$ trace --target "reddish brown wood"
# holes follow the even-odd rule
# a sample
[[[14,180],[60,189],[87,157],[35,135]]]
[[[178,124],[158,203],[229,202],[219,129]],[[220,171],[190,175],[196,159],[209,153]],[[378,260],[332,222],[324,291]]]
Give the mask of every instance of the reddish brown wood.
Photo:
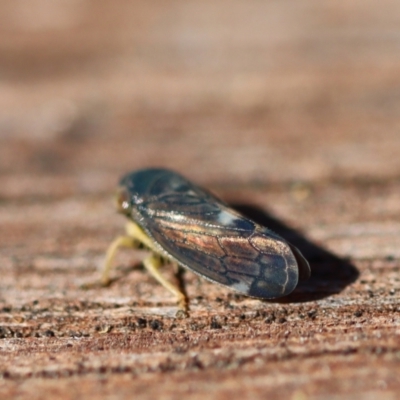
[[[52,3],[40,0],[22,5],[14,1],[0,6],[0,398],[58,399],[96,398],[175,399],[287,398],[292,399],[394,399],[400,390],[399,262],[400,258],[400,113],[399,5],[393,1],[323,3],[313,0],[299,2],[191,1],[112,2],[88,0]],[[83,290],[80,286],[96,279],[109,242],[123,230],[124,219],[115,214],[112,195],[120,175],[132,169],[154,165],[172,168],[211,190],[249,216],[281,233],[303,250],[313,267],[312,277],[285,300],[264,302],[239,296],[188,273],[182,275],[192,310],[188,319],[175,319],[175,300],[139,267],[142,252],[120,252],[111,287]],[[174,279],[171,268],[164,272]]]

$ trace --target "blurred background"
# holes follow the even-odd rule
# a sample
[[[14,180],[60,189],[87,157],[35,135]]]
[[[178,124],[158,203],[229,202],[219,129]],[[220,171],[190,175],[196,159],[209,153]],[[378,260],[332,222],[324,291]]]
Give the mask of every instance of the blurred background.
[[[315,0],[291,1],[216,1],[34,0],[2,0],[0,6],[0,198],[65,194],[110,192],[121,173],[144,166],[157,165],[173,168],[204,184],[231,185],[266,182],[375,180],[397,178],[400,171],[400,3],[394,0],[384,0],[378,3],[368,0],[322,2]]]
[[[370,399],[380,390],[391,391],[384,399],[396,399],[399,392],[400,194],[400,0],[229,0],[0,0],[0,340],[0,391],[0,398],[107,398],[130,398],[198,398],[237,398],[263,392],[260,397],[297,399],[355,398]],[[190,299],[191,318],[174,321],[176,311],[174,298],[138,266],[145,255],[132,251],[119,252],[112,275],[117,281],[108,288],[83,291],[80,285],[96,281],[110,240],[123,233],[124,217],[116,215],[111,198],[122,173],[149,166],[170,167],[209,189],[297,244],[311,262],[312,276],[285,304],[244,298],[187,273],[183,283]]]

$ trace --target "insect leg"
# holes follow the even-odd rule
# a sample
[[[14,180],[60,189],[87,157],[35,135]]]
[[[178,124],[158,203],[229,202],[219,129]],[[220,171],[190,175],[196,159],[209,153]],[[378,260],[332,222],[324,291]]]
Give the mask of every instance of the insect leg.
[[[133,238],[148,248],[154,251],[157,251],[152,240],[149,237],[143,230],[143,229],[138,226],[140,225],[138,225],[132,221],[128,221],[126,225],[126,233],[128,236]]]
[[[176,296],[178,303],[179,308],[184,311],[188,310],[187,309],[187,301],[186,297],[177,287],[172,284],[162,276],[159,270],[163,263],[159,256],[153,254],[143,260],[143,264],[152,276],[170,292]]]
[[[107,286],[110,282],[110,271],[112,267],[112,262],[116,254],[117,250],[121,247],[133,248],[137,248],[139,245],[138,241],[134,238],[130,236],[119,236],[110,244],[107,250],[105,262],[101,278],[101,285]]]
[[[109,246],[107,250],[105,263],[101,279],[101,285],[107,286],[110,282],[110,271],[112,267],[112,263],[117,251],[120,247],[124,247],[136,249],[143,245],[152,249],[153,247],[152,243],[148,236],[145,233],[138,225],[131,221],[129,221],[126,226],[126,235],[117,237]]]

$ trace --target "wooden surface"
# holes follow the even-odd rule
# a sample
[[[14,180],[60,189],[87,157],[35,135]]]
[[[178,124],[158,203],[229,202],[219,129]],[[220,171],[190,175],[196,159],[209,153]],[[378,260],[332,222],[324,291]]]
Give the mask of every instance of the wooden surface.
[[[395,1],[277,2],[215,1],[161,1],[141,2],[14,0],[0,4],[0,398],[117,399],[205,399],[267,398],[308,399],[395,399],[400,390],[400,156],[400,4]],[[109,288],[82,290],[79,286],[97,279],[108,243],[123,230],[124,219],[115,213],[112,197],[118,178],[127,171],[154,165],[172,168],[211,190],[244,213],[288,238],[304,252],[312,265],[312,277],[285,300],[264,302],[239,296],[186,272],[182,277],[190,302],[190,318],[176,320],[174,299],[140,268],[141,252],[120,251]],[[166,267],[165,274],[173,279],[173,271]]]

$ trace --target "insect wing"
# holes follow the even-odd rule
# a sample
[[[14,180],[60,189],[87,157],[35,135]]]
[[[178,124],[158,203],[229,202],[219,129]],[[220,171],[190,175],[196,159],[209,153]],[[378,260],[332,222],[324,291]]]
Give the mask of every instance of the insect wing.
[[[213,196],[186,181],[184,191],[181,185],[176,191],[163,191],[137,207],[141,215],[141,225],[153,239],[166,253],[180,264],[211,280],[230,287],[249,296],[261,298],[272,298],[287,295],[296,287],[298,280],[298,265],[289,244],[277,235],[265,228],[260,226],[231,210]]]

